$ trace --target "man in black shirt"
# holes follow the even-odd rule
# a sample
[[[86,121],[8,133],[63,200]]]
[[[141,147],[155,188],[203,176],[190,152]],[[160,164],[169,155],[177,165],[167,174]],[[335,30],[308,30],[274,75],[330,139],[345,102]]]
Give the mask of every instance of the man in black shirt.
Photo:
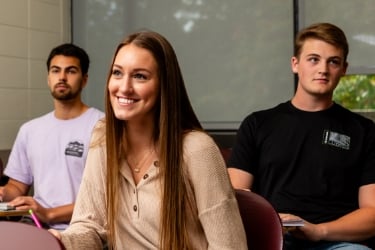
[[[348,44],[344,33],[340,28],[328,23],[318,23],[310,26],[300,31],[295,40],[295,53],[291,61],[292,70],[299,76],[297,91],[292,99],[271,109],[255,112],[246,117],[240,126],[230,160],[228,169],[234,188],[249,189],[260,194],[270,201],[279,213],[282,220],[299,219],[304,220],[304,226],[289,230],[285,237],[285,249],[331,249],[336,246],[342,249],[370,249],[363,242],[375,235],[375,126],[372,121],[348,110],[333,102],[332,98],[334,90],[338,84],[341,76],[345,75],[347,67]]]

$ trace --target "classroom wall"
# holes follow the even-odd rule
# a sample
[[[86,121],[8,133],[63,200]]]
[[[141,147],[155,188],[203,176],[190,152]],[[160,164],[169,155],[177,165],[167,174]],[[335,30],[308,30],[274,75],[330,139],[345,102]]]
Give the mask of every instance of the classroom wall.
[[[71,0],[0,0],[1,5],[0,12],[0,157],[6,162],[7,157],[12,146],[18,130],[21,124],[28,120],[53,110],[52,100],[50,93],[47,87],[47,76],[46,61],[48,54],[52,48],[62,43],[71,41]]]

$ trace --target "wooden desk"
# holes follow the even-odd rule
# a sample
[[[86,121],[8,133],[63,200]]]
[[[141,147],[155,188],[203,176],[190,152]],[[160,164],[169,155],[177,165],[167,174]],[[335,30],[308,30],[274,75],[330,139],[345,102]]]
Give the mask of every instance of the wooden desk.
[[[29,215],[29,214],[28,210],[8,210],[4,211],[0,210],[0,217],[17,216]]]

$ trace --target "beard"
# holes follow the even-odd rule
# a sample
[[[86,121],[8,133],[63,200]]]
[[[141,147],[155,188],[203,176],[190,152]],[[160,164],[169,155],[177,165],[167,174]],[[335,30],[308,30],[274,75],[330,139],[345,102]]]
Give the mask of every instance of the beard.
[[[67,101],[75,99],[78,95],[79,96],[82,90],[82,86],[80,86],[75,92],[68,84],[62,83],[64,84],[60,83],[57,85],[63,85],[67,88],[63,91],[58,91],[55,89],[54,88],[51,92],[51,95],[57,100],[63,101]]]

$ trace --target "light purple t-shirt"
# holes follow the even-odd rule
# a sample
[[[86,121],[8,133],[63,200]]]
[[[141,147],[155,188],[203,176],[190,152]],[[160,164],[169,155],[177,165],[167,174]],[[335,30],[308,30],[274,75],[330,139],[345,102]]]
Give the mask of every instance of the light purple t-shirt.
[[[55,117],[53,111],[47,114],[27,122],[21,126],[10,154],[8,162],[4,172],[8,176],[27,185],[33,185],[34,191],[34,199],[44,207],[51,208],[74,203],[77,195],[83,172],[88,151],[92,130],[96,123],[100,118],[104,117],[104,113],[94,108],[89,108],[86,112],[76,118],[67,120],[60,120]],[[60,230],[66,228],[68,224],[56,224],[50,226]]]

